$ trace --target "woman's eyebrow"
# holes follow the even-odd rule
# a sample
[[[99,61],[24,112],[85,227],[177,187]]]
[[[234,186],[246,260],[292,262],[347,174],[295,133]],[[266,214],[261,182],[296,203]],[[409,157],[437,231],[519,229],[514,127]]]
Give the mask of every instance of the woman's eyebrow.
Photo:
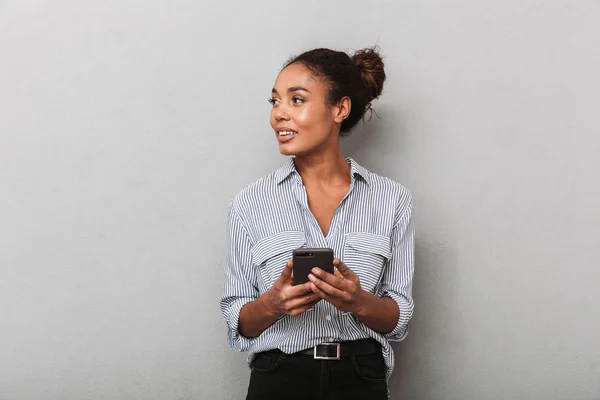
[[[306,91],[304,92],[311,93],[310,91],[305,88],[301,86],[295,86],[287,89],[287,92]],[[278,91],[274,88],[272,90],[272,94],[274,94],[279,95]]]

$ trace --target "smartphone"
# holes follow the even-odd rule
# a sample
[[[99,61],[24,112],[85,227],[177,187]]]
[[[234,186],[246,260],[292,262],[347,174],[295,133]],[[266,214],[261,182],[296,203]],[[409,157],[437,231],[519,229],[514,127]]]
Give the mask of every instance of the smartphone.
[[[308,276],[311,272],[312,268],[317,267],[332,274],[334,273],[334,264],[333,266],[334,253],[332,249],[328,248],[300,248],[293,251],[293,285],[298,285],[309,281]]]

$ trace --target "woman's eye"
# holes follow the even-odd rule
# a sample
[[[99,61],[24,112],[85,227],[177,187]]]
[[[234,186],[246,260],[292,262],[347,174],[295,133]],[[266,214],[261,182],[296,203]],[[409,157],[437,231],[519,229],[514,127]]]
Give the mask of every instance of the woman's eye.
[[[274,98],[270,98],[269,100],[268,98],[268,102],[272,105],[275,105],[278,101],[278,100]]]
[[[297,97],[296,97],[292,98],[293,105],[294,104],[300,104],[304,102],[304,99]]]

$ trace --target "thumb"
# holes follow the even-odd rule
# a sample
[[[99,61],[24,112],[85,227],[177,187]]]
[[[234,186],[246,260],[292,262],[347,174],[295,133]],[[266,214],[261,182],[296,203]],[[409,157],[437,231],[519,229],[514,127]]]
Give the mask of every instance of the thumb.
[[[287,280],[291,279],[292,275],[293,268],[293,264],[292,260],[288,260],[285,266],[282,271],[281,276],[281,277],[283,280]]]

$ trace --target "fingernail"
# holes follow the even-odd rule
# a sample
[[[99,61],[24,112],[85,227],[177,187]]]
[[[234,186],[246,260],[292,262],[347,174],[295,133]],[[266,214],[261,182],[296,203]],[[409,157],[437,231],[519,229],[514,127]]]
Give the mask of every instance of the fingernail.
[[[310,274],[308,276],[309,280],[314,281],[316,281],[316,277],[314,275]]]
[[[312,272],[316,275],[320,275],[321,273],[320,269],[315,267],[315,268],[312,269]]]

